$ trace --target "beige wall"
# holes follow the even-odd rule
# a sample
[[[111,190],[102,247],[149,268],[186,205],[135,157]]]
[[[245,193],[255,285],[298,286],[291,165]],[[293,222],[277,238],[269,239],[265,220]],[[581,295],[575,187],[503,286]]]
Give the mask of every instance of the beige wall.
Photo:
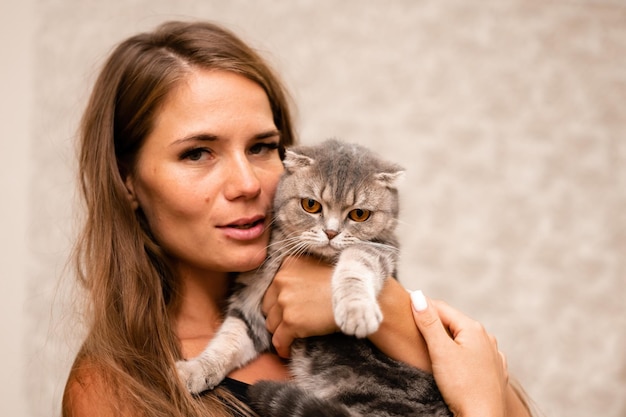
[[[32,131],[29,126],[29,116],[34,108],[32,99],[33,39],[34,26],[29,21],[33,14],[32,2],[27,0],[15,5],[0,2],[0,53],[2,57],[0,67],[0,196],[0,293],[2,298],[0,308],[0,416],[27,416],[27,401],[25,393],[26,370],[27,317],[23,307],[27,299],[28,229],[30,207],[28,202],[29,188],[29,177],[32,167],[30,155]],[[56,375],[49,374],[44,377],[52,381]]]
[[[1,404],[2,415],[48,416],[57,414],[60,394],[77,333],[65,288],[71,276],[62,269],[74,234],[73,134],[93,78],[112,44],[126,36],[170,18],[210,18],[228,25],[263,51],[285,77],[299,108],[299,130],[304,143],[335,136],[369,145],[408,168],[403,190],[401,279],[411,288],[422,288],[430,296],[443,298],[483,322],[498,339],[511,368],[546,415],[576,417],[596,415],[615,417],[626,415],[626,104],[626,5],[617,1],[441,0],[381,2],[310,0],[292,2],[124,0],[96,1],[37,1],[20,3],[21,17],[33,27],[34,40],[18,39],[28,48],[10,81],[3,77],[3,118],[9,109],[22,116],[11,118],[12,134],[2,136],[2,193],[11,203],[3,209],[2,253],[10,256],[1,268],[4,298],[2,327],[10,336],[0,352],[10,373],[2,373]],[[34,91],[31,102],[27,95],[14,104],[22,92]],[[3,44],[17,38],[3,31]],[[29,26],[15,25],[26,33]]]

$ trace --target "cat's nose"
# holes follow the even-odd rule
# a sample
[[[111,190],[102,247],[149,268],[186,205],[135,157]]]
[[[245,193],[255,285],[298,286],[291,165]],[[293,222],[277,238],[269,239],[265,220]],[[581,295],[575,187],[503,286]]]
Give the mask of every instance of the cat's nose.
[[[338,235],[338,232],[334,230],[324,230],[324,231],[327,236],[329,240],[331,240],[336,236]]]

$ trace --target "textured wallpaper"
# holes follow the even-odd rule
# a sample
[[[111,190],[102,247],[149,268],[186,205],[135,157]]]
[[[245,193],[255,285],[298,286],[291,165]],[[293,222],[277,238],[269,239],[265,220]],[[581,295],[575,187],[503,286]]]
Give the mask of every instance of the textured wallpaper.
[[[31,258],[26,309],[30,325],[25,361],[40,377],[29,382],[30,417],[57,415],[61,391],[81,329],[73,315],[72,272],[65,265],[76,225],[74,140],[77,123],[96,72],[115,42],[167,19],[209,19],[224,23],[262,51],[284,77],[298,110],[298,129],[302,143],[337,137],[365,144],[405,166],[408,171],[402,187],[401,239],[402,243],[401,280],[408,287],[445,300],[485,324],[506,353],[511,373],[516,376],[545,415],[576,417],[624,417],[626,409],[626,5],[618,1],[535,1],[509,0],[470,2],[465,0],[341,1],[244,1],[88,0],[42,0],[37,3],[35,106],[32,117],[34,171],[31,177],[31,227],[28,238]]]

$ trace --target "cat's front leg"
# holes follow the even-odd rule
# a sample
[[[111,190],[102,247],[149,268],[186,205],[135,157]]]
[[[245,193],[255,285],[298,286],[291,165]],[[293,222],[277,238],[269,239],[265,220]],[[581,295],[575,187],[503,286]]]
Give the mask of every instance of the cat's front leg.
[[[189,360],[177,361],[176,366],[179,377],[181,378],[189,392],[193,394],[198,394],[204,391],[212,389],[224,379],[227,373],[220,363],[216,363],[208,358],[197,357]]]
[[[377,301],[377,297],[386,277],[386,272],[379,261],[379,256],[372,256],[372,252],[356,246],[345,249],[340,256],[332,277],[332,296],[335,321],[343,333],[361,338],[373,333],[378,329],[383,318],[382,312]]]
[[[260,351],[267,348],[270,342],[269,335],[260,335],[262,340],[252,340],[248,333],[248,327],[242,319],[235,316],[228,316],[215,336],[200,355],[189,360],[178,361],[176,365],[178,373],[190,392],[196,394],[215,387],[233,370],[244,365],[257,356]]]

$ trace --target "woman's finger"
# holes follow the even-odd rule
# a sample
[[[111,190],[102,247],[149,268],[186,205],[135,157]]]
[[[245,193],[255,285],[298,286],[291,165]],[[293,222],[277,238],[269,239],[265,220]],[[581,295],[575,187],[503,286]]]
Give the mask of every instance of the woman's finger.
[[[275,333],[282,320],[283,313],[282,309],[278,303],[276,303],[269,309],[266,315],[266,320],[265,322],[266,328],[271,334]]]
[[[268,315],[273,306],[277,304],[277,300],[279,291],[273,283],[271,283],[262,299],[262,304],[261,306],[263,314]]]
[[[459,311],[442,301],[432,300],[432,303],[436,310],[441,321],[453,339],[456,339],[459,333],[464,329],[470,328],[474,329],[481,324],[471,319]]]
[[[504,373],[505,380],[508,384],[509,379],[508,368],[506,356],[500,351],[498,351],[502,364],[503,371]]]
[[[427,345],[445,343],[449,343],[450,338],[442,322],[436,309],[428,301],[420,290],[411,292],[411,301],[413,308],[413,314],[415,322]]]
[[[283,358],[290,358],[290,347],[294,340],[293,333],[289,331],[286,331],[282,323],[275,330],[272,337],[272,343],[278,355]]]

